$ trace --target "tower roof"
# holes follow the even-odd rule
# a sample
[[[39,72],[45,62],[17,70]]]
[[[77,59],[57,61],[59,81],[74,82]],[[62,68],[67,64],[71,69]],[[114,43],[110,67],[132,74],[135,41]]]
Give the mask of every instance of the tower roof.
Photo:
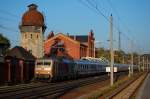
[[[21,25],[26,26],[44,26],[44,18],[42,13],[37,10],[37,7],[39,7],[35,4],[30,4],[29,6],[28,4],[28,9],[29,7],[28,11],[25,12],[22,17],[22,21]]]

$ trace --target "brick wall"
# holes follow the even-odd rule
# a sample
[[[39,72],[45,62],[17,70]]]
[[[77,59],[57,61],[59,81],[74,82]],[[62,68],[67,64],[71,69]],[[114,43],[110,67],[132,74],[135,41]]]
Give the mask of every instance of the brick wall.
[[[90,32],[88,36],[88,41],[85,43],[84,44],[82,43],[72,39],[68,36],[61,33],[58,34],[52,37],[45,41],[44,46],[45,54],[49,54],[51,50],[52,46],[56,41],[57,40],[61,41],[62,42],[63,42],[65,49],[68,55],[74,59],[80,59],[82,57],[87,57],[85,56],[93,57],[94,55],[94,38],[92,33]]]

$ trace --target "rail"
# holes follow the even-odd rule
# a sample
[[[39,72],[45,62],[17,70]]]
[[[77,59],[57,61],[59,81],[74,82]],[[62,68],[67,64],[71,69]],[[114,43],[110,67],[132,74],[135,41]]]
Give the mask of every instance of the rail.
[[[105,98],[108,99],[125,99],[123,98],[128,99],[130,99],[136,90],[140,85],[145,78],[148,73],[143,73],[145,74],[141,74],[140,76],[137,76],[133,79],[132,79],[121,86],[115,90],[112,92],[114,93],[112,93]]]

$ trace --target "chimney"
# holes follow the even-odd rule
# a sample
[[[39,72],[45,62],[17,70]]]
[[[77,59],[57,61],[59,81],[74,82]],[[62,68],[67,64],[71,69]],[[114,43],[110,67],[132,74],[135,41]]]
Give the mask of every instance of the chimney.
[[[53,37],[54,37],[54,33],[55,32],[51,31],[48,36],[47,39],[49,39]]]

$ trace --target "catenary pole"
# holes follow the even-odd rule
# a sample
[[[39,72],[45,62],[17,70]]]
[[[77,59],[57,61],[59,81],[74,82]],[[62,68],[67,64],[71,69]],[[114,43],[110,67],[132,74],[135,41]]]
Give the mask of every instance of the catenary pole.
[[[113,45],[113,18],[111,13],[110,20],[110,54],[111,58],[110,67],[110,84],[112,87],[114,83],[113,82],[113,75],[114,71],[113,66],[114,62],[114,58]]]

